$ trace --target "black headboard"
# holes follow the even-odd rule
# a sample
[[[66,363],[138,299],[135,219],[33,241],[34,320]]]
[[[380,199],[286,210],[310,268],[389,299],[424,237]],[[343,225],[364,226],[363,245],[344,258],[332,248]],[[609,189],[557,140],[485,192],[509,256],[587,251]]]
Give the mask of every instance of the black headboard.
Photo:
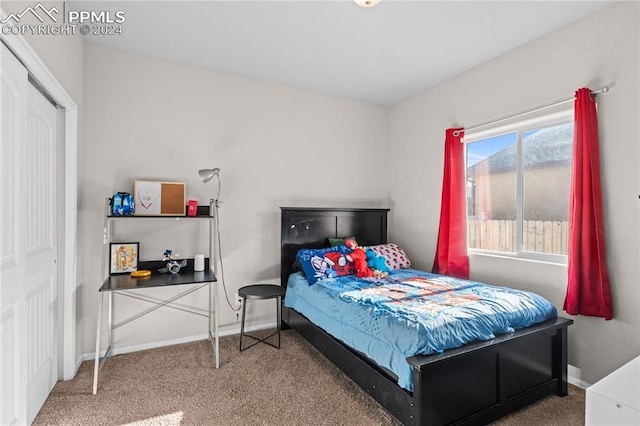
[[[327,238],[355,237],[359,245],[365,246],[370,245],[383,244],[387,242],[387,214],[390,209],[346,208],[305,208],[281,207],[281,285],[286,288],[289,275],[293,272],[292,267],[297,251],[302,248],[320,248],[328,246]]]

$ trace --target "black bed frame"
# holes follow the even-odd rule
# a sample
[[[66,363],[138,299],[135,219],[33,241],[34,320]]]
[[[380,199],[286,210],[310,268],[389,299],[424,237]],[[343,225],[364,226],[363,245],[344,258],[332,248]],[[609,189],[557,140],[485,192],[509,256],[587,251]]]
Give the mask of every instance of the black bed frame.
[[[473,343],[437,355],[425,356],[413,356],[407,359],[413,370],[413,392],[409,392],[397,385],[396,377],[359,352],[350,348],[315,325],[295,310],[283,307],[283,327],[294,329],[405,425],[485,424],[549,395],[567,396],[567,327],[574,322],[560,317],[525,329],[498,336],[492,340]],[[325,247],[327,238],[355,237],[361,246],[387,243],[387,209],[301,208],[283,208],[281,210],[281,285],[286,288],[298,248],[305,247]]]

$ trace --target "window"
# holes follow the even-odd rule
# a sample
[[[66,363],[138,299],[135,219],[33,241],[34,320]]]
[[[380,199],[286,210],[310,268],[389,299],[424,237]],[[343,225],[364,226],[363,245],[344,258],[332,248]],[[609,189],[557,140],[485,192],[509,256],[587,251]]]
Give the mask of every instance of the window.
[[[466,157],[468,244],[470,251],[489,251],[521,257],[566,262],[569,205],[573,136],[573,119],[571,110],[563,113],[518,123],[465,136]]]

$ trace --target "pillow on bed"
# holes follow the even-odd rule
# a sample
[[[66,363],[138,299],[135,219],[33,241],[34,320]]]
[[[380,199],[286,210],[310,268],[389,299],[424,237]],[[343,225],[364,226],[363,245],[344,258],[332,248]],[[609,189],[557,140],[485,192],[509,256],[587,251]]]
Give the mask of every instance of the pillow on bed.
[[[403,268],[410,268],[411,264],[409,259],[406,254],[401,247],[393,243],[385,244],[367,247],[371,249],[379,256],[383,256],[386,261],[386,265],[392,270],[397,270]]]
[[[309,284],[312,285],[320,279],[355,274],[356,270],[353,262],[348,259],[346,255],[350,253],[351,249],[343,245],[322,249],[303,249],[299,250],[296,256],[300,263]]]
[[[302,272],[303,277],[305,274],[299,259],[296,257],[292,265],[292,271],[295,272]]]
[[[331,247],[339,246],[340,245],[344,245],[345,240],[349,240],[350,239],[356,241],[355,237],[345,237],[343,238],[328,238],[328,240],[330,244]]]

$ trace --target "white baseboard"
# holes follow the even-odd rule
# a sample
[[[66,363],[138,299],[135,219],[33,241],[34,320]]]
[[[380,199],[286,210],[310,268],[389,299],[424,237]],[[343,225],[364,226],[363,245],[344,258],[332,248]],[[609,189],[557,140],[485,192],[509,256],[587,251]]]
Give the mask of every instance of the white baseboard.
[[[112,356],[162,347],[188,343],[208,339],[208,334],[202,334],[200,335],[194,335],[180,338],[148,343],[137,345],[132,345],[124,347],[113,347]],[[240,324],[233,324],[235,325],[220,328],[219,333],[220,337],[240,334]],[[245,327],[245,332],[252,332],[276,327],[276,322],[268,323]],[[92,352],[81,355],[76,364],[75,377],[82,361],[95,360],[95,353]],[[74,379],[72,377],[66,380]]]
[[[72,380],[76,375],[77,374],[82,363],[85,359],[83,358],[86,356],[82,355],[77,360],[75,365],[75,369],[73,373],[73,376],[69,378],[66,378],[63,380],[67,381]]]
[[[584,389],[588,388],[591,384],[581,379],[582,376],[580,368],[568,364],[568,377],[567,381],[571,384],[579,387]]]

